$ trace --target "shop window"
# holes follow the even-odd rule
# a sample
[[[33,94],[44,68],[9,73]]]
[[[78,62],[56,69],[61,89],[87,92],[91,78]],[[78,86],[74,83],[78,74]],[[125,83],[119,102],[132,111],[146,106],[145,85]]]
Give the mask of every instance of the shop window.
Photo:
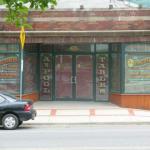
[[[69,52],[75,52],[73,53],[82,52],[89,52],[93,53],[94,52],[94,48],[93,44],[68,44],[64,45],[58,44],[60,45],[54,45],[54,50],[57,52],[66,52],[64,51]]]
[[[134,44],[126,44],[125,47],[125,51],[128,52],[150,52],[150,43],[136,43]]]
[[[19,50],[19,45],[17,44],[0,44],[0,52],[18,52]]]
[[[43,52],[52,52],[53,48],[53,45],[47,44],[41,44],[40,47],[40,51]]]
[[[34,53],[38,53],[37,52],[38,47],[37,49],[38,45],[37,43],[33,43],[31,44],[25,44],[24,48],[24,52]]]
[[[110,78],[111,82],[111,92],[116,92],[120,91],[120,78],[121,80],[120,75],[121,68],[120,70],[121,66],[120,68],[121,63],[120,58],[121,50],[119,45],[116,44],[112,46],[111,60],[110,69],[111,67],[110,71],[111,69],[111,74]]]
[[[150,44],[144,44],[140,43],[142,44],[130,44],[125,46],[126,53],[125,56],[125,92],[128,93],[150,93]]]
[[[8,92],[14,94],[18,94],[19,92],[19,54],[0,54],[0,91]]]
[[[108,44],[96,44],[96,52],[108,52],[109,49]]]
[[[24,90],[24,94],[28,93],[32,93],[37,91],[37,83],[38,85],[37,79],[38,75],[37,70],[38,65],[37,62],[37,53],[25,53],[24,56],[24,80],[23,84]]]

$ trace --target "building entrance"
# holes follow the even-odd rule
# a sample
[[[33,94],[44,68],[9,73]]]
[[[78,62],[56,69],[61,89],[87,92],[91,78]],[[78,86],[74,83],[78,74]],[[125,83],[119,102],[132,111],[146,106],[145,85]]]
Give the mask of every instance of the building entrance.
[[[109,73],[108,58],[109,60],[108,53],[108,49],[106,46],[106,51],[103,52],[99,51],[97,52],[90,47],[89,46],[85,48],[85,47],[74,47],[73,51],[69,49],[66,47],[62,50],[62,46],[61,45],[59,50],[59,48],[53,48],[53,50],[49,50],[40,52],[40,100],[81,100],[104,101],[108,101],[109,89]],[[82,49],[85,50],[87,51],[82,51]],[[103,46],[103,51],[105,47]]]
[[[55,58],[55,94],[56,100],[64,100],[62,99],[69,100],[93,100],[93,56],[91,55],[56,55]]]

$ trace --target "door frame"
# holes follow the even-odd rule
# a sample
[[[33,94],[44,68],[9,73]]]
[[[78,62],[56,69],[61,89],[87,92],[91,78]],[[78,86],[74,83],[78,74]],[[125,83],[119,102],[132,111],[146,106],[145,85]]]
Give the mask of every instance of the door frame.
[[[93,53],[75,52],[77,53],[71,52],[64,52],[60,53],[59,51],[59,53],[55,52],[53,56],[54,56],[54,63],[53,67],[54,65],[53,77],[54,81],[53,79],[53,100],[56,101],[69,101],[73,100],[78,101],[94,101],[95,97],[94,89],[95,87],[95,66],[94,68],[95,61],[94,57],[95,57]],[[56,56],[58,56],[59,55],[68,55],[72,56],[72,73],[73,77],[75,75],[76,77],[76,57],[82,55],[86,56],[87,55],[92,56],[92,81],[90,82],[94,83],[92,85],[92,97],[91,99],[83,98],[77,98],[76,95],[76,85],[74,84],[72,84],[72,98],[57,98],[56,95],[56,88],[55,84],[56,84],[55,80],[56,74],[55,66],[56,62]]]

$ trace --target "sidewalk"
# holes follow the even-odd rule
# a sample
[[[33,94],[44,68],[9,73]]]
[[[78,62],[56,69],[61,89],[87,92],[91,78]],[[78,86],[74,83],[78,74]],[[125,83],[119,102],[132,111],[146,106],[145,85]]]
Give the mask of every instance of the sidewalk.
[[[150,123],[150,111],[146,110],[133,109],[129,108],[122,108],[108,102],[86,102],[62,101],[58,101],[46,102],[48,101],[42,102],[35,102],[34,106],[37,111],[37,117],[33,120],[31,120],[24,123],[29,124],[101,124],[122,124],[129,123],[127,124],[134,123]]]

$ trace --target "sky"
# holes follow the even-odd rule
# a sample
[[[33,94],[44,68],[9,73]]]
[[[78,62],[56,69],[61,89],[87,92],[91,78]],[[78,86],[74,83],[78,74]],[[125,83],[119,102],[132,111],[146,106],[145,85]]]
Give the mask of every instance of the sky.
[[[123,1],[133,2],[138,4],[142,4],[144,8],[145,7],[149,7],[150,9],[150,0],[125,0]],[[106,7],[107,8],[108,7],[107,4],[109,2],[111,1],[109,0],[95,0],[94,1],[97,6],[101,6],[105,8]],[[66,5],[64,5],[66,1],[67,3],[67,6],[70,7],[69,5],[70,2],[70,5],[75,7],[74,3],[75,1],[75,0],[56,0],[59,2],[60,1],[61,4],[62,1],[62,5],[60,4],[60,7],[64,6]],[[123,2],[115,0],[111,0],[113,2],[119,6],[116,7],[123,7],[122,3],[124,2],[122,1]],[[83,0],[76,0],[76,2],[76,4],[81,3],[80,1],[85,1]],[[87,0],[86,3],[87,6],[88,4],[88,3],[92,1],[93,0]],[[3,0],[0,0],[0,5],[2,1]],[[92,8],[91,4],[91,2],[90,5]],[[109,1],[107,2],[105,1]],[[78,5],[77,7],[79,7]],[[101,4],[102,3],[104,4]],[[58,6],[59,8],[59,5]],[[93,7],[94,9],[94,6]],[[68,2],[69,1],[69,3]]]
[[[127,1],[138,3],[136,4],[141,4],[145,7],[150,7],[150,0],[129,0]]]

